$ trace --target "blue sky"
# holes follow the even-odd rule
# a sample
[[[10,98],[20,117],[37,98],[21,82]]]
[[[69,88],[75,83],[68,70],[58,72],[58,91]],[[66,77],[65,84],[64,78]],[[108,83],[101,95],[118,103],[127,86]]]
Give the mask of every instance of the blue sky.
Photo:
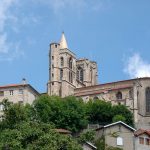
[[[59,42],[63,30],[65,33],[70,50],[77,54],[78,58],[85,57],[97,61],[99,72],[99,82],[102,83],[127,79],[138,77],[150,76],[150,0],[44,0],[0,0],[0,85],[2,85],[21,82],[22,78],[26,78],[28,82],[36,89],[41,92],[45,92],[48,79],[48,55],[50,42]]]

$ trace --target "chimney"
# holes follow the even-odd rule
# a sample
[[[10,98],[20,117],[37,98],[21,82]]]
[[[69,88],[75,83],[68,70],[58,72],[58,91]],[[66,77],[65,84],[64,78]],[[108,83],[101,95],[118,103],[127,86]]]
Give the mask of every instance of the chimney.
[[[25,78],[22,79],[22,84],[27,84],[27,82]]]

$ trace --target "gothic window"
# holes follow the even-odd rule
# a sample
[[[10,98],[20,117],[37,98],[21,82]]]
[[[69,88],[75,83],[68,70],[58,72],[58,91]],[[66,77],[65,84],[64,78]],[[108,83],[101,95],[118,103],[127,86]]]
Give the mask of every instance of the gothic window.
[[[70,56],[69,61],[69,68],[72,69],[72,58]]]
[[[77,72],[77,80],[78,80],[82,82],[83,82],[84,78],[84,72],[82,68],[80,67],[78,67]]]
[[[79,80],[79,75],[80,73],[78,69],[77,72],[77,78],[76,76],[77,80]]]
[[[62,80],[63,76],[63,69],[61,69],[60,72],[60,80]]]
[[[83,82],[83,69],[81,67],[80,74],[80,81]]]
[[[60,59],[60,64],[62,68],[64,65],[64,58],[62,56]]]
[[[73,82],[73,78],[72,73],[73,72],[69,71],[69,82],[73,83],[71,82]]]
[[[116,95],[117,100],[118,100],[122,99],[122,93],[119,91]]]
[[[147,87],[146,90],[146,94],[145,92],[146,98],[146,112],[149,113],[150,113],[150,87]]]

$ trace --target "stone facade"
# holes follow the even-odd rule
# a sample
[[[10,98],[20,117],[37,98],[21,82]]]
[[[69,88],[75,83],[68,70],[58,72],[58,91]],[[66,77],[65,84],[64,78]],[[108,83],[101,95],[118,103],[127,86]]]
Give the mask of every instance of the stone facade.
[[[96,86],[92,86],[80,88],[75,89],[74,94],[74,95],[78,97],[82,97],[85,102],[89,100],[90,99],[99,99],[107,101],[110,101],[113,105],[118,104],[122,104],[126,105],[129,109],[133,113],[134,117],[135,124],[137,128],[141,128],[149,129],[150,127],[150,93],[149,91],[147,97],[146,94],[146,90],[149,89],[150,92],[150,79],[149,77],[144,77],[146,78],[140,78],[115,82],[97,85]]]
[[[21,103],[25,104],[27,103],[32,104],[33,101],[40,95],[30,84],[22,83],[20,84],[15,84],[0,86],[0,101],[1,103],[3,99],[7,99],[10,101],[8,102],[17,103]]]
[[[91,61],[87,59],[77,59],[76,55],[70,50],[69,51],[68,46],[63,32],[60,42],[61,43],[51,43],[50,45],[49,58],[49,75],[48,90],[48,94],[51,95],[58,95],[62,97],[64,97],[70,95],[74,95],[74,89],[81,87],[83,87],[95,85],[97,84],[97,66],[96,62]]]

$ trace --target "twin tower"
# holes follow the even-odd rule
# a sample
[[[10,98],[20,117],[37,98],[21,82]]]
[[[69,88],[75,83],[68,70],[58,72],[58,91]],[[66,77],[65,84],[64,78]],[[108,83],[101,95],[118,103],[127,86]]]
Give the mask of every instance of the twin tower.
[[[67,42],[65,36],[63,32],[62,35],[61,39],[59,43],[51,43],[50,45],[49,58],[49,75],[48,90],[48,94],[51,95],[57,95],[63,97],[70,95],[74,95],[74,89],[84,87],[95,85],[98,83],[97,78],[98,78],[97,63],[93,61],[91,61],[87,59],[77,59],[76,55],[70,50],[68,48]]]

